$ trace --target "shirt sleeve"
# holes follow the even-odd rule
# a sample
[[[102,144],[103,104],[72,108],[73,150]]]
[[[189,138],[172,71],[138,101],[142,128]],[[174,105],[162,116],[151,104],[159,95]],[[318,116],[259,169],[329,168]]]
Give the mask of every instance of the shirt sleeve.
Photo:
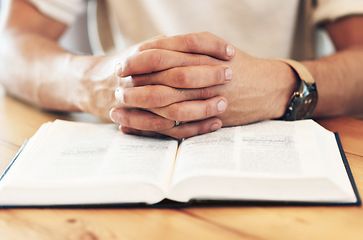
[[[313,16],[314,23],[318,24],[323,22],[332,21],[339,19],[339,18],[351,15],[356,15],[363,14],[363,1],[361,0],[318,0],[317,2],[318,4]]]
[[[73,24],[79,15],[80,15],[86,11],[86,4],[85,0],[27,0],[30,2],[40,11],[44,14],[56,20],[69,25]]]

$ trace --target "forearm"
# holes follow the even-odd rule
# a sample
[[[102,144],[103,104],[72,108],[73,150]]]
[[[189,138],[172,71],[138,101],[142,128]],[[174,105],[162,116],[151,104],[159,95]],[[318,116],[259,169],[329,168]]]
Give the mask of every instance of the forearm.
[[[59,84],[60,80],[69,81],[65,77],[67,68],[71,55],[62,50],[57,44],[43,37],[29,33],[23,33],[8,30],[2,32],[0,39],[0,49],[1,53],[0,60],[0,80],[2,84],[8,92],[22,99],[42,107],[63,110],[78,110],[72,103],[72,99],[62,99],[57,96],[65,94],[65,85]]]
[[[316,82],[319,95],[318,103],[313,115],[317,117],[333,116],[342,115],[362,113],[363,111],[363,77],[362,73],[363,59],[363,47],[356,46],[338,52],[332,55],[312,61],[302,62],[307,67],[314,77]]]
[[[47,109],[66,111],[82,111],[91,112],[105,117],[110,108],[106,109],[95,109],[101,105],[110,104],[113,100],[113,93],[114,89],[106,89],[110,86],[102,86],[100,82],[112,77],[113,70],[111,70],[114,65],[112,57],[102,57],[102,64],[99,57],[87,56],[79,56],[73,55],[65,51],[55,42],[44,37],[35,34],[12,31],[3,31],[0,36],[0,81],[8,92],[26,101]],[[96,84],[100,84],[97,89]]]

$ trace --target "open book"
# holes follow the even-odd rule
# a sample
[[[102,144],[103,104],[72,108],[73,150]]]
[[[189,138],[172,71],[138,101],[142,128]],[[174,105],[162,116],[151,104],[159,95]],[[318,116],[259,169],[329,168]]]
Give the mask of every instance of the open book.
[[[306,120],[293,122],[277,121],[266,121],[239,127],[224,128],[215,132],[189,138],[180,142],[173,139],[156,139],[122,134],[114,124],[96,124],[72,122],[57,120],[42,126],[13,161],[0,180],[0,206],[38,206],[92,204],[122,204],[139,203],[154,204],[166,199],[181,202],[194,200],[249,201],[260,201],[357,205],[361,203],[348,165],[344,163],[334,134],[326,130],[312,120]]]

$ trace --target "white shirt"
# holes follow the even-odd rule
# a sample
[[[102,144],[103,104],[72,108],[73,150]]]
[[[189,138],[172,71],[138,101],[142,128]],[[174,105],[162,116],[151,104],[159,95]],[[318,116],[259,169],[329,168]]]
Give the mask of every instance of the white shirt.
[[[224,39],[250,55],[269,58],[288,57],[290,52],[295,24],[297,7],[298,0],[271,0],[267,1],[245,0],[178,0],[174,1],[166,0],[139,0],[125,1],[109,0],[109,10],[113,27],[114,36],[117,50],[119,50],[158,35],[172,35],[208,31]]]
[[[114,43],[117,51],[121,51],[127,47],[158,35],[170,35],[194,32],[208,31],[228,41],[242,50],[253,56],[268,58],[289,58],[291,54],[299,4],[299,0],[270,0],[266,1],[256,0],[148,0],[105,0],[107,5]],[[86,7],[85,0],[28,0],[35,4],[43,13],[69,25],[75,21],[78,15],[85,11]],[[363,14],[363,0],[319,0],[318,5],[313,15],[314,22],[331,21],[346,15],[357,14]]]
[[[74,23],[79,15],[86,11],[86,0],[27,0],[32,3],[44,14],[63,23],[70,25]]]

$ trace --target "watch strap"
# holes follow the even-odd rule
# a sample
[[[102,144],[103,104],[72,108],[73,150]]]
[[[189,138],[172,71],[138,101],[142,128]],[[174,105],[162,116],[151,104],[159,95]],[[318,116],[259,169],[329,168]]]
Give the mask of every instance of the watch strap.
[[[279,60],[286,63],[287,64],[298,74],[299,78],[309,84],[314,84],[315,82],[314,78],[304,65],[294,60],[290,59],[277,59]]]

